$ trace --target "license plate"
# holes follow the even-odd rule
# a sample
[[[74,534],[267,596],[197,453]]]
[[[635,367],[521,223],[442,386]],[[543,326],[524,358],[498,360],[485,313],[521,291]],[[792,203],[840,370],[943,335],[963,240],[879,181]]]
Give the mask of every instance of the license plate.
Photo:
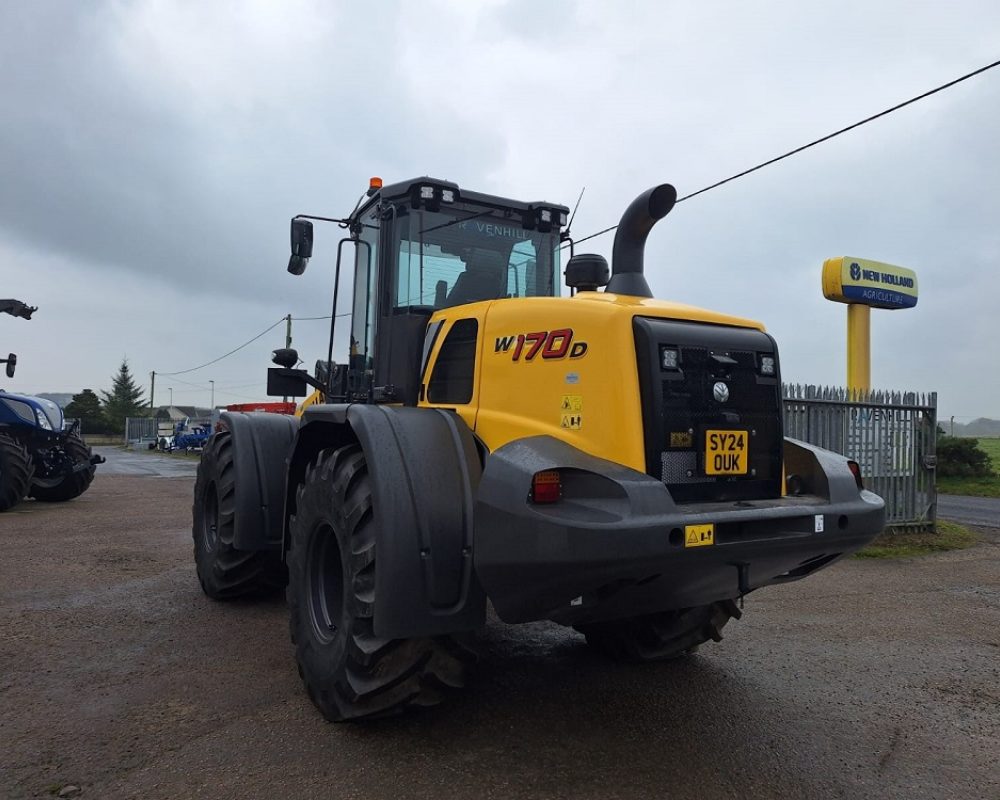
[[[684,541],[685,547],[693,547],[714,545],[714,524],[703,524],[701,525],[689,525],[685,526],[685,537]]]
[[[704,470],[706,475],[746,475],[748,471],[748,433],[744,430],[706,430],[705,435],[705,453]]]

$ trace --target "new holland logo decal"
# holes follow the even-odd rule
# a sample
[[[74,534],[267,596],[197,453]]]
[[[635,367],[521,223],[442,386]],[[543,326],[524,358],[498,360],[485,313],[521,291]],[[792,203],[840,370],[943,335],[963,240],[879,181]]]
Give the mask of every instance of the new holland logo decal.
[[[532,361],[539,355],[546,360],[569,358],[573,359],[583,357],[589,348],[586,342],[573,340],[574,333],[570,328],[547,331],[532,332],[495,338],[495,354],[511,352],[513,361]]]

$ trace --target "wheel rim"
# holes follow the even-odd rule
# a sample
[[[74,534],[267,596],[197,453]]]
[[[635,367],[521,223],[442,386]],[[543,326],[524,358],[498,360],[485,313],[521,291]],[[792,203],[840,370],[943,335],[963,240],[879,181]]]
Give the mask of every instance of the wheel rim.
[[[324,524],[317,529],[312,538],[307,558],[309,566],[308,601],[311,622],[317,638],[324,643],[332,641],[336,636],[341,624],[344,604],[344,584],[343,567],[340,551],[335,534],[330,526]]]
[[[215,549],[218,538],[219,516],[219,506],[216,485],[213,481],[207,486],[203,500],[202,515],[202,535],[205,547],[210,551]]]

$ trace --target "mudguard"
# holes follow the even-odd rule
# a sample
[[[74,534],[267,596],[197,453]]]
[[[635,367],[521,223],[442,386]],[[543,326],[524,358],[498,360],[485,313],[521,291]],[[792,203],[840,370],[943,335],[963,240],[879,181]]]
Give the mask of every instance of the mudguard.
[[[280,549],[282,540],[285,479],[287,462],[298,426],[298,420],[290,416],[267,413],[223,412],[219,423],[231,432],[233,440],[234,466],[236,477],[234,543],[235,549],[250,551]]]
[[[436,409],[362,404],[314,405],[305,410],[289,465],[285,522],[295,513],[295,492],[309,462],[321,449],[357,441],[364,452],[373,485],[373,511],[376,524],[376,581],[374,626],[377,636],[403,638],[451,633],[479,628],[485,623],[485,594],[473,570],[473,502],[481,475],[481,464],[472,432],[458,414]]]

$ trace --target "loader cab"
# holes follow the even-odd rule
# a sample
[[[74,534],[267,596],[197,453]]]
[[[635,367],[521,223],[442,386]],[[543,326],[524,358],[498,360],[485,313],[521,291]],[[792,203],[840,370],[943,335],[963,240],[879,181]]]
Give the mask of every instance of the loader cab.
[[[568,212],[567,207],[545,202],[528,203],[462,190],[455,184],[426,177],[387,186],[374,185],[359,208],[345,221],[353,244],[354,273],[348,363],[343,391],[330,400],[416,403],[429,319],[437,311],[483,301],[513,298],[558,296],[560,287],[560,243]]]

